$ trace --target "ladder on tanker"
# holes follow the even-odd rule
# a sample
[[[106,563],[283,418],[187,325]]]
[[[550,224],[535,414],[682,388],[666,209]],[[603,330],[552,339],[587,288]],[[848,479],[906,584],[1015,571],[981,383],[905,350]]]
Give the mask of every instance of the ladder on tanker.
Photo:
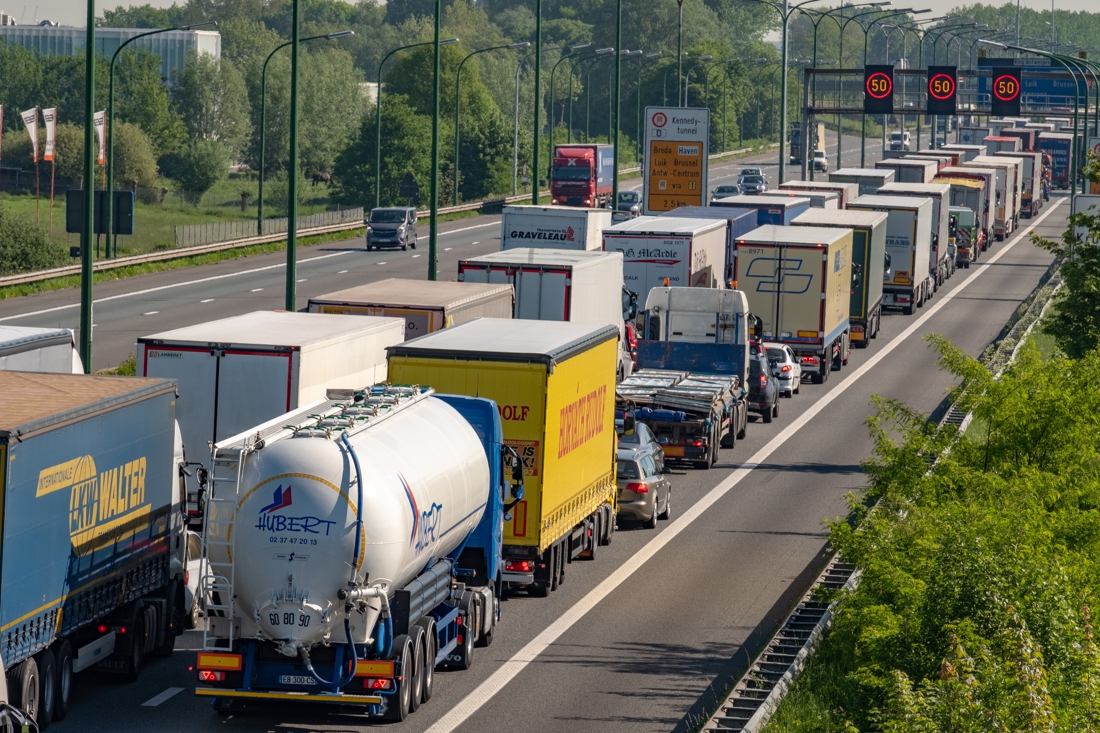
[[[240,481],[245,457],[250,450],[246,447],[235,446],[221,450],[214,449],[210,485],[206,498],[203,534],[203,549],[199,593],[204,603],[205,616],[203,646],[204,650],[217,650],[232,649],[234,640],[234,565],[231,561],[233,528],[236,519]],[[212,628],[217,622],[220,633],[214,636]],[[223,617],[224,623],[214,621]],[[220,628],[223,624],[228,627],[224,631]]]

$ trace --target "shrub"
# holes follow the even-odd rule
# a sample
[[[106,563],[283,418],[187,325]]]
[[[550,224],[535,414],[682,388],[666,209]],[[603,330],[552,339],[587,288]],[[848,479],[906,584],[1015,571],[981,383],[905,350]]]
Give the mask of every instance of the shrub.
[[[55,267],[65,263],[67,259],[67,252],[62,245],[51,240],[43,229],[39,228],[28,218],[14,214],[0,202],[0,276]]]

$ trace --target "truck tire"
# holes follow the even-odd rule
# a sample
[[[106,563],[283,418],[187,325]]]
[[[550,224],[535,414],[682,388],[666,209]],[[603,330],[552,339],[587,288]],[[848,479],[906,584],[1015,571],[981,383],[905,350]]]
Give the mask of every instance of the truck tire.
[[[605,504],[606,517],[607,521],[605,536],[602,543],[606,546],[611,544],[617,523],[617,518],[615,513],[610,506]]]
[[[131,627],[131,633],[129,641],[130,647],[123,673],[124,680],[130,683],[135,682],[138,678],[144,662],[144,643],[145,629],[143,607],[139,606],[134,615],[134,621]]]
[[[591,535],[589,542],[588,555],[581,556],[588,561],[595,561],[597,553],[597,547],[599,544],[599,539],[602,528],[601,524],[602,520],[601,512],[598,510],[591,516],[591,525],[590,529]]]
[[[902,308],[902,313],[905,315],[914,315],[914,307],[911,301],[910,303]]]
[[[54,653],[48,648],[37,653],[34,658],[38,668],[38,709],[35,718],[39,731],[44,731],[51,724],[55,712],[57,671]]]
[[[69,711],[73,676],[73,657],[71,643],[64,639],[54,645],[54,654],[57,673],[57,685],[54,700],[54,720],[64,720]]]
[[[169,585],[166,607],[166,618],[161,620],[164,634],[163,641],[153,652],[154,656],[164,658],[170,656],[174,650],[177,634],[182,633],[183,617],[183,595],[182,584],[177,580],[173,580]]]
[[[36,719],[39,705],[39,681],[37,663],[33,658],[28,658],[16,666],[9,675],[9,695],[12,705],[20,709],[31,718]]]
[[[469,616],[464,616],[464,623],[459,625],[459,632],[460,642],[448,657],[448,667],[457,670],[469,670],[472,666],[475,641],[475,634],[471,632],[472,628]]]
[[[395,722],[402,722],[407,718],[410,711],[410,700],[411,678],[408,672],[413,665],[413,654],[412,643],[408,635],[399,635],[393,642],[394,658],[401,666],[401,676],[395,678],[396,689],[393,695],[389,697],[387,708],[382,714],[383,719]]]
[[[419,622],[424,630],[424,665],[422,669],[422,683],[421,702],[426,703],[431,699],[434,688],[434,674],[438,649],[438,638],[435,620],[431,616],[427,616]]]
[[[410,630],[413,652],[412,656],[413,666],[411,675],[407,675],[410,681],[409,696],[409,709],[411,713],[418,710],[422,701],[424,673],[425,648],[425,637],[423,628],[419,626],[413,626]]]

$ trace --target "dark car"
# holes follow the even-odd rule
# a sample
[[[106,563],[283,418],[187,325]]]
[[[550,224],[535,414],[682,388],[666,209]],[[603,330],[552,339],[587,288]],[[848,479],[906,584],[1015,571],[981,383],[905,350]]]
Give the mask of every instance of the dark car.
[[[778,417],[779,389],[777,381],[773,375],[768,359],[764,354],[754,349],[750,355],[749,365],[748,390],[747,403],[749,412],[761,414],[763,422],[770,423],[774,417]]]
[[[626,221],[639,215],[642,209],[642,200],[640,191],[620,191],[618,195],[617,204],[612,213],[612,218],[614,222]]]
[[[739,179],[738,184],[742,193],[748,195],[759,195],[767,190],[767,183],[765,177],[758,175],[744,175]]]
[[[711,203],[727,197],[737,196],[741,194],[741,188],[736,184],[723,184],[716,187],[711,193]]]
[[[367,222],[366,243],[367,251],[389,247],[406,250],[410,247],[415,249],[417,240],[417,213],[414,207],[386,207],[373,209]]]

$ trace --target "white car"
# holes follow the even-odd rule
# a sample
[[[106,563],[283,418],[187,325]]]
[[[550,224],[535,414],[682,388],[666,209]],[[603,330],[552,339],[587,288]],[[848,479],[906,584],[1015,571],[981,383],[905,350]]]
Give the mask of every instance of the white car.
[[[774,343],[764,343],[763,346],[766,351],[768,360],[778,384],[780,394],[791,397],[800,391],[802,372],[799,360],[790,348],[784,344]]]

